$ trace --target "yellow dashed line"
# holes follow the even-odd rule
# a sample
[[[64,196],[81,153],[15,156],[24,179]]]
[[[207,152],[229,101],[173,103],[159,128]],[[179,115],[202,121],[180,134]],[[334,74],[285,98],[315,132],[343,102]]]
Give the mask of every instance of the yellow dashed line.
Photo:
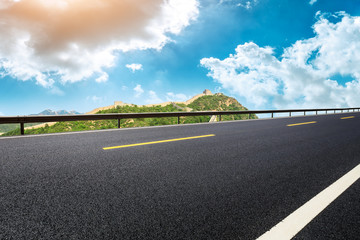
[[[306,122],[302,123],[292,124],[287,125],[288,127],[302,125],[311,124],[318,123],[315,121],[311,121],[313,122]]]
[[[347,119],[356,118],[354,116],[351,116],[347,117],[343,117],[340,119]]]
[[[106,147],[102,149],[106,150],[115,149],[121,148],[124,148],[138,146],[154,144],[170,142],[180,141],[194,139],[202,138],[211,137],[215,136],[215,134],[212,134],[208,135],[197,136],[182,138],[172,139],[156,141],[141,143],[140,143],[125,145],[110,147]]]

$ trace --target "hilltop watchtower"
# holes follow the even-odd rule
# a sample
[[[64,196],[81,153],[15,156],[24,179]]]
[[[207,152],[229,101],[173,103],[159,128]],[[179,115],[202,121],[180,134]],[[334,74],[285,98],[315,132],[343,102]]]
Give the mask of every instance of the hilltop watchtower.
[[[206,88],[203,92],[203,94],[208,95],[213,95],[211,91],[207,89]]]

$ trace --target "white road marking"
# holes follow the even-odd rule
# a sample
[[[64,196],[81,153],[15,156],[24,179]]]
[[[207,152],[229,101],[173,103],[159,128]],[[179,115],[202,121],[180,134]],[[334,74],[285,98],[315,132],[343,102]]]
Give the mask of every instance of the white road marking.
[[[360,164],[353,169],[317,195],[310,200],[279,223],[267,232],[258,238],[258,240],[286,240],[292,238],[313,219],[355,182],[360,178]]]

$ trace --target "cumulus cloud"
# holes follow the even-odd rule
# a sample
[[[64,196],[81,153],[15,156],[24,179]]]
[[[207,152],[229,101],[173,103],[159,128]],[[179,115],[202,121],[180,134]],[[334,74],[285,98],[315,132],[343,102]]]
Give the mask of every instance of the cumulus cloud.
[[[139,83],[138,85],[135,85],[137,86],[133,89],[135,92],[135,97],[140,97],[144,92],[144,91]]]
[[[218,86],[216,86],[215,89],[215,93],[220,93],[222,89],[222,87]]]
[[[126,64],[126,68],[130,69],[132,72],[139,71],[137,70],[142,70],[142,64],[138,64],[135,63],[131,64]]]
[[[186,94],[178,93],[176,94],[172,92],[168,92],[166,95],[166,97],[167,101],[176,102],[183,102],[189,99],[191,98],[185,95]]]
[[[360,101],[360,51],[360,17],[349,15],[342,12],[332,15],[339,21],[335,23],[330,21],[325,14],[317,14],[318,19],[313,28],[316,37],[298,41],[284,50],[283,54],[280,58],[276,58],[272,47],[261,47],[251,41],[237,47],[234,54],[223,60],[211,57],[202,59],[200,63],[211,71],[207,74],[231,92],[246,98],[247,102],[253,104],[257,107],[272,106],[278,108],[307,107],[351,107],[358,106]]]
[[[312,5],[318,1],[316,0],[310,0],[309,4]]]
[[[242,7],[246,9],[250,9],[258,3],[258,0],[220,0],[219,4],[230,4],[238,7]]]
[[[179,34],[183,28],[189,25],[192,20],[196,19],[199,5],[197,0],[62,0],[47,1],[43,0],[0,0],[0,71],[2,76],[8,75],[21,80],[35,79],[37,83],[45,87],[52,86],[55,81],[68,82],[75,82],[94,76],[99,83],[107,80],[106,69],[113,66],[117,55],[123,51],[152,49],[161,49],[167,42],[171,41],[168,34]]]
[[[108,80],[109,76],[106,72],[103,72],[97,79],[96,77],[96,82],[101,83],[102,82],[106,82]]]
[[[148,98],[146,100],[147,103],[150,104],[155,104],[163,102],[162,99],[158,97],[157,93],[151,90],[149,91],[148,92]]]

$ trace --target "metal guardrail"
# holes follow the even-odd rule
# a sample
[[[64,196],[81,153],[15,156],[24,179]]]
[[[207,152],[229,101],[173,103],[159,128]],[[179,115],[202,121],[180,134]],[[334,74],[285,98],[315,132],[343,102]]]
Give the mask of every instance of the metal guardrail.
[[[360,108],[335,108],[327,109],[298,109],[276,110],[257,110],[235,111],[211,111],[189,112],[166,112],[144,113],[127,113],[105,114],[97,114],[75,115],[46,115],[24,116],[0,116],[0,124],[14,124],[19,123],[21,135],[24,135],[24,123],[51,122],[76,121],[101,120],[106,120],[113,119],[118,120],[118,128],[120,128],[120,119],[146,118],[173,117],[178,117],[178,125],[180,122],[180,117],[195,116],[218,115],[221,122],[221,115],[249,115],[249,119],[251,114],[271,114],[271,118],[274,118],[274,113],[288,113],[291,118],[292,113],[296,113],[303,112],[305,116],[307,112],[315,112],[316,116],[320,112],[325,112],[325,114],[331,113],[348,112],[359,112]]]

